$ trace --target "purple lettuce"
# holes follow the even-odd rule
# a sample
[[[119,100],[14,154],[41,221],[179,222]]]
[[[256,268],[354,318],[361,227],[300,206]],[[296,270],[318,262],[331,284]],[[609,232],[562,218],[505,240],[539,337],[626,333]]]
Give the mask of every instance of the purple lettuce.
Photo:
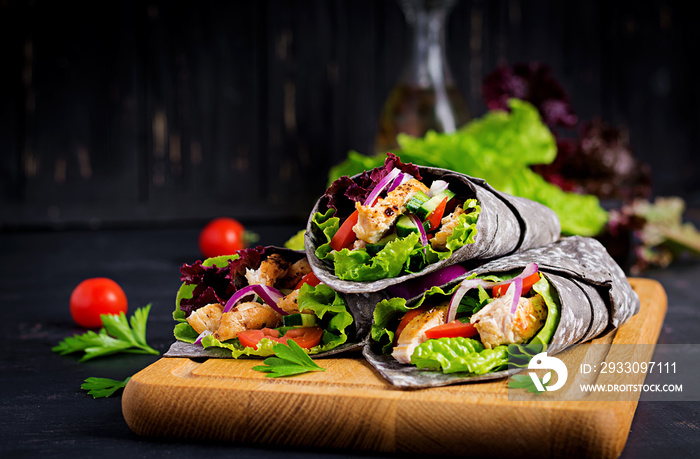
[[[191,265],[185,264],[180,268],[181,275],[180,280],[187,285],[195,285],[191,298],[183,298],[180,303],[180,308],[187,318],[194,310],[212,303],[225,303],[236,291],[247,284],[245,277],[246,268],[257,269],[260,265],[266,250],[262,246],[246,249],[238,251],[239,258],[228,261],[227,267],[205,266],[202,261],[197,261]]]
[[[528,101],[537,108],[544,123],[551,128],[558,127],[570,128],[576,125],[578,121],[566,91],[552,76],[549,66],[538,62],[516,64],[511,67],[503,65],[484,78],[482,86],[482,93],[485,104],[489,110],[509,110],[507,102],[512,98]]]
[[[383,166],[375,168],[369,171],[365,171],[353,179],[347,176],[342,176],[336,180],[331,184],[322,198],[326,203],[328,209],[332,208],[336,211],[335,215],[343,218],[349,216],[355,209],[355,202],[364,202],[376,185],[395,168],[398,168],[401,172],[410,174],[419,181],[421,177],[417,166],[410,163],[402,163],[398,156],[391,152],[388,152]]]
[[[537,165],[532,168],[549,181],[568,191],[595,195],[602,199],[628,201],[638,198],[647,198],[651,195],[652,184],[650,167],[636,158],[632,150],[626,130],[611,126],[597,119],[582,124],[579,139],[557,139],[558,154],[555,161],[548,165]]]

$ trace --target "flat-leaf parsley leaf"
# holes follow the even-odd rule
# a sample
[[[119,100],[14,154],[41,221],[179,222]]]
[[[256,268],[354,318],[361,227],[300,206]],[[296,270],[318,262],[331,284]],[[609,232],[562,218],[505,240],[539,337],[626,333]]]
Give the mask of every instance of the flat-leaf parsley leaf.
[[[513,389],[524,389],[528,392],[537,395],[544,393],[538,389],[529,375],[517,374],[513,375],[508,383],[508,388]],[[545,387],[547,386],[549,381],[542,380],[542,386]]]
[[[107,314],[101,315],[103,326],[97,333],[92,331],[66,338],[51,350],[62,355],[78,352],[84,352],[81,362],[94,358],[122,352],[129,353],[160,355],[158,351],[147,345],[146,340],[146,324],[151,305],[148,305],[135,311],[129,323],[123,311],[119,315],[113,314]]]
[[[128,377],[123,381],[115,380],[107,378],[88,377],[81,386],[81,389],[88,390],[88,394],[93,396],[93,398],[109,397],[119,390],[124,388],[130,379],[132,377]]]
[[[276,356],[265,359],[262,366],[253,367],[253,370],[269,373],[265,377],[286,377],[313,371],[325,371],[325,369],[317,365],[299,345],[292,340],[287,340],[287,345],[281,344],[277,344],[273,346],[273,350]]]

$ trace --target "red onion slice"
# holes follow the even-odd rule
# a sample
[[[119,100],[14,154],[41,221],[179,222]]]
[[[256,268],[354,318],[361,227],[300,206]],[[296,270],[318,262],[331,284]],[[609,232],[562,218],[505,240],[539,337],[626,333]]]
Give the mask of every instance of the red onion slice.
[[[415,215],[411,213],[408,213],[409,217],[413,223],[417,226],[419,233],[420,239],[422,246],[427,246],[428,244],[428,239],[423,224],[419,218]]]
[[[453,295],[448,308],[448,313],[446,319],[446,323],[453,321],[456,317],[458,307],[465,294],[471,289],[480,286],[486,289],[496,287],[502,285],[511,284],[505,294],[506,299],[511,294],[513,294],[511,309],[511,314],[515,314],[522,291],[523,279],[539,271],[537,263],[529,263],[519,275],[514,278],[499,282],[488,281],[481,279],[470,279],[463,281],[461,285]]]
[[[370,206],[374,204],[374,202],[387,185],[393,180],[401,173],[398,168],[394,168],[378,183],[372,191],[364,202],[364,206]]]
[[[281,315],[288,315],[289,313],[280,308],[277,304],[284,296],[280,291],[272,287],[267,286],[263,285],[253,285],[254,291],[262,298],[264,302],[274,310]]]
[[[433,181],[429,190],[428,195],[429,197],[433,197],[438,194],[447,189],[449,184],[445,181],[441,180],[436,180],[434,181]]]
[[[537,272],[538,272],[538,265],[535,263],[531,263],[527,265],[526,266],[522,273],[518,276],[516,277],[523,279],[524,279]]]
[[[223,310],[223,314],[229,312],[239,301],[245,297],[255,293],[252,286],[248,286],[244,287],[235,292],[227,302]]]
[[[505,296],[508,301],[508,295],[512,295],[511,315],[514,315],[516,313],[519,302],[522,292],[523,280],[521,277],[517,277],[510,285],[507,291]]]
[[[201,344],[202,339],[207,336],[211,335],[213,332],[209,330],[206,330],[199,334],[194,343],[195,345],[197,344]]]
[[[409,174],[405,173],[400,173],[394,180],[387,190],[387,192],[391,192],[399,186],[405,183],[411,179],[413,179],[413,176]]]
[[[459,304],[466,293],[473,288],[480,286],[487,288],[492,286],[493,282],[486,281],[482,279],[467,279],[462,282],[460,286],[451,298],[449,305],[445,323],[451,322],[455,320]]]
[[[252,294],[257,294],[270,307],[281,315],[288,315],[288,313],[277,306],[277,302],[284,296],[280,291],[274,288],[263,285],[249,285],[235,292],[227,302],[222,313],[227,313],[243,298]]]

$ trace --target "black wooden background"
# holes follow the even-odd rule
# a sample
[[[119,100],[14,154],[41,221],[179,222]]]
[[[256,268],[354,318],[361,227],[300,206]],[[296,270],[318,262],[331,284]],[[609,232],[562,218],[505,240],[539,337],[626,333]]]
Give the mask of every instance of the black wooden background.
[[[109,227],[198,224],[214,216],[229,215],[248,221],[302,221],[325,184],[328,168],[343,159],[350,149],[371,152],[381,106],[395,82],[407,56],[409,31],[399,6],[393,0],[101,1],[0,0],[0,231],[30,228]],[[473,116],[485,113],[480,94],[481,79],[500,63],[544,61],[568,91],[582,120],[597,116],[614,125],[628,127],[635,154],[652,166],[656,195],[681,195],[694,204],[700,203],[700,146],[699,33],[692,1],[593,1],[461,0],[450,14],[447,32],[448,59],[457,83],[466,97]]]

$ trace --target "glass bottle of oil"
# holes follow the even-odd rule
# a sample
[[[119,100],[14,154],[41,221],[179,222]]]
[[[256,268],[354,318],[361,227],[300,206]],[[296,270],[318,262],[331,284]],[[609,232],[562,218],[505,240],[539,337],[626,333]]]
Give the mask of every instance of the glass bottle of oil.
[[[422,137],[429,130],[440,132],[453,132],[469,120],[469,112],[465,101],[451,74],[446,57],[445,48],[445,26],[448,15],[454,4],[454,0],[398,0],[412,31],[410,59],[387,99],[380,115],[379,126],[375,142],[375,152],[379,154],[398,149],[397,134],[404,133],[416,137]]]

